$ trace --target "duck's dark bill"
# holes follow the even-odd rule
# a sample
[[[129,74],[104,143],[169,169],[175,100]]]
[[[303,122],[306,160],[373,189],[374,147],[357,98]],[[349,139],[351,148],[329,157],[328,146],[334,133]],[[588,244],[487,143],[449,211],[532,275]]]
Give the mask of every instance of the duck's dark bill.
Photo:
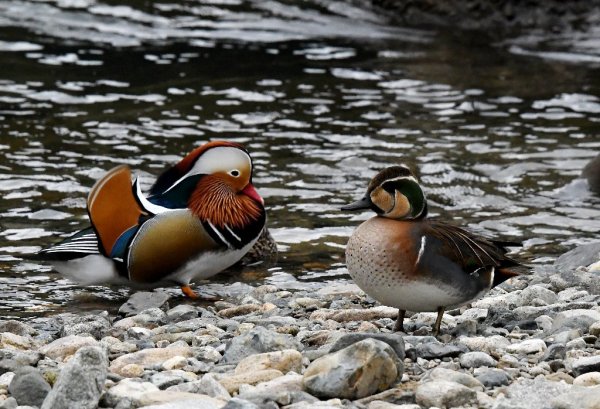
[[[364,209],[370,209],[372,204],[370,199],[367,195],[361,199],[360,200],[350,204],[341,207],[341,210],[348,210],[350,211]]]

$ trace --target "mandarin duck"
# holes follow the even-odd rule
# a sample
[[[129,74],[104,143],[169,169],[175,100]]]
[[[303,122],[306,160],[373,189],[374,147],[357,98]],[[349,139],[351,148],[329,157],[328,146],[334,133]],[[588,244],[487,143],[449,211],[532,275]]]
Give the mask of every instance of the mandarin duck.
[[[476,299],[495,286],[512,277],[524,273],[524,266],[506,256],[506,246],[515,244],[487,239],[462,228],[442,221],[427,218],[427,200],[421,188],[408,166],[392,166],[378,173],[370,182],[365,197],[341,209],[351,211],[369,208],[377,214],[358,226],[349,239],[345,253],[348,272],[357,285],[367,294],[384,305],[398,308],[399,312],[394,331],[404,331],[403,322],[406,310],[417,312],[438,311],[433,333],[438,336],[445,309],[457,307]]]
[[[178,283],[186,296],[193,298],[198,297],[189,286],[190,281],[211,277],[239,261],[253,246],[265,227],[266,214],[263,200],[252,184],[252,160],[246,149],[240,144],[222,141],[213,141],[194,149],[178,163],[159,176],[147,197],[141,192],[139,177],[132,184],[130,169],[124,165],[113,168],[93,186],[87,200],[87,206],[91,227],[84,229],[55,245],[40,251],[40,255],[51,262],[56,270],[72,280],[88,285],[97,284],[126,284],[135,288],[150,288]]]

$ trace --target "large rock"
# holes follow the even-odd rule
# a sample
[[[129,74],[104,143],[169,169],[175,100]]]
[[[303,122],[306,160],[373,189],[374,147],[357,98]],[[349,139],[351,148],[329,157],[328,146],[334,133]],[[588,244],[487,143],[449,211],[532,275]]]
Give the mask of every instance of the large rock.
[[[552,399],[551,404],[552,409],[600,409],[600,386],[589,387],[575,388],[569,392]]]
[[[554,318],[551,329],[551,333],[555,333],[571,329],[577,329],[584,333],[588,331],[591,325],[600,320],[600,311],[585,309],[573,309],[560,312]]]
[[[555,261],[554,266],[560,271],[565,271],[574,270],[581,266],[587,266],[600,260],[600,242],[579,246],[562,255]]]
[[[416,401],[419,405],[427,407],[450,408],[460,406],[465,406],[476,402],[477,395],[476,391],[456,382],[437,380],[420,384],[417,388],[415,394]]]
[[[93,409],[97,407],[102,392],[107,375],[108,359],[102,348],[98,346],[89,346],[80,349],[72,359],[62,369],[57,381],[53,388],[44,401],[41,409]]]
[[[121,375],[121,371],[126,365],[133,364],[139,365],[145,368],[157,364],[161,364],[165,361],[176,356],[191,357],[193,354],[191,347],[180,347],[156,348],[145,349],[129,354],[123,355],[111,362],[110,369],[111,372]]]
[[[563,382],[550,381],[542,378],[528,379],[521,378],[504,388],[504,392],[505,396],[501,396],[496,399],[493,409],[548,409],[550,401],[554,398],[569,391],[573,387]]]
[[[152,392],[159,391],[158,387],[149,382],[145,382],[140,379],[133,379],[125,378],[112,387],[102,396],[102,407],[115,407],[121,400],[127,400],[133,403],[139,401],[144,396]]]
[[[469,374],[452,370],[446,368],[436,367],[424,376],[422,379],[423,382],[436,381],[449,381],[461,384],[471,389],[482,391],[484,390],[482,383]]]
[[[447,357],[457,357],[463,353],[468,352],[468,348],[461,344],[443,344],[439,342],[435,341],[436,342],[421,343],[416,346],[416,350],[417,356],[426,359],[439,359]]]
[[[37,330],[36,330],[31,326],[16,320],[6,320],[4,321],[0,321],[0,333],[7,332],[22,336],[34,336],[37,334]]]
[[[133,294],[119,309],[118,314],[126,317],[136,315],[147,309],[154,308],[159,308],[165,311],[168,310],[168,299],[170,298],[168,294],[160,291],[152,292],[141,291]]]
[[[576,377],[585,373],[591,372],[595,372],[600,371],[600,355],[594,355],[596,356],[584,357],[576,359],[569,363],[573,373]]]
[[[288,334],[280,334],[262,327],[256,327],[248,332],[234,338],[229,345],[223,357],[222,363],[236,363],[251,355],[262,353],[289,349],[302,350],[302,345]]]
[[[73,355],[81,348],[87,346],[94,346],[99,344],[92,336],[86,336],[72,335],[60,338],[40,348],[41,353],[55,360],[64,360],[68,357]]]
[[[402,336],[398,334],[374,333],[347,333],[338,338],[331,348],[329,352],[335,352],[359,341],[370,338],[378,340],[387,343],[395,352],[401,362],[405,359],[405,345]]]
[[[61,337],[76,335],[89,335],[98,340],[104,337],[110,328],[110,324],[107,313],[105,311],[104,314],[79,316],[71,317],[65,320],[61,332]]]
[[[0,364],[4,361],[6,365],[0,365],[0,374],[3,373],[2,368],[7,368],[13,365],[17,366],[11,369],[9,370],[13,371],[19,368],[18,366],[27,366],[25,365],[35,366],[42,357],[42,353],[31,351],[21,351],[10,349],[0,349]]]
[[[336,352],[317,359],[311,363],[304,373],[304,385],[310,393],[318,397],[330,398],[334,397],[341,398],[355,399],[370,395],[388,388],[402,374],[402,370],[397,365],[398,357],[392,348],[384,342],[372,339],[365,339]]]
[[[0,333],[0,348],[5,349],[13,349],[22,350],[26,351],[34,348],[34,342],[29,335],[23,336],[19,335],[8,332]]]
[[[38,370],[32,367],[26,366],[17,370],[10,384],[8,389],[11,395],[16,399],[20,406],[40,406],[50,391],[51,387],[48,383],[42,376]]]

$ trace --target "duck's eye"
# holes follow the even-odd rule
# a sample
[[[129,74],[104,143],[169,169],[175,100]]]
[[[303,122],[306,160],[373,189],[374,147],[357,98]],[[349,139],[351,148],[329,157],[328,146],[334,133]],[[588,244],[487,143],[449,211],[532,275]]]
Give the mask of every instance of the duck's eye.
[[[234,177],[238,177],[240,174],[241,173],[237,170],[231,170],[229,173],[230,175]]]

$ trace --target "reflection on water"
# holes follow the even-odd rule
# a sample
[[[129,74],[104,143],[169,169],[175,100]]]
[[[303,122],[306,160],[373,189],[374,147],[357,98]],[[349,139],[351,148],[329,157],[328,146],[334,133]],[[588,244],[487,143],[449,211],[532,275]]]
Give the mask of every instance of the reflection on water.
[[[382,17],[362,6],[349,7],[345,2],[303,2],[226,0],[163,2],[72,0],[37,1],[7,0],[0,3],[0,150],[4,158],[0,166],[0,307],[4,315],[32,315],[68,309],[114,308],[128,293],[127,289],[95,287],[84,291],[27,256],[86,224],[85,198],[94,181],[115,164],[128,163],[148,186],[157,174],[195,146],[210,139],[230,139],[246,144],[256,160],[255,184],[268,203],[270,227],[282,250],[278,266],[222,275],[200,288],[207,293],[223,296],[244,292],[248,285],[266,282],[286,288],[315,289],[331,283],[346,283],[343,249],[351,230],[370,214],[343,214],[338,207],[361,196],[370,177],[381,168],[399,161],[417,168],[435,215],[500,238],[526,240],[518,256],[533,263],[545,262],[574,245],[597,239],[600,228],[600,198],[589,193],[578,176],[585,163],[600,149],[600,77],[593,61],[577,64],[531,57],[523,41],[506,46],[481,45],[477,38],[393,27]],[[535,53],[565,51],[539,48]]]

